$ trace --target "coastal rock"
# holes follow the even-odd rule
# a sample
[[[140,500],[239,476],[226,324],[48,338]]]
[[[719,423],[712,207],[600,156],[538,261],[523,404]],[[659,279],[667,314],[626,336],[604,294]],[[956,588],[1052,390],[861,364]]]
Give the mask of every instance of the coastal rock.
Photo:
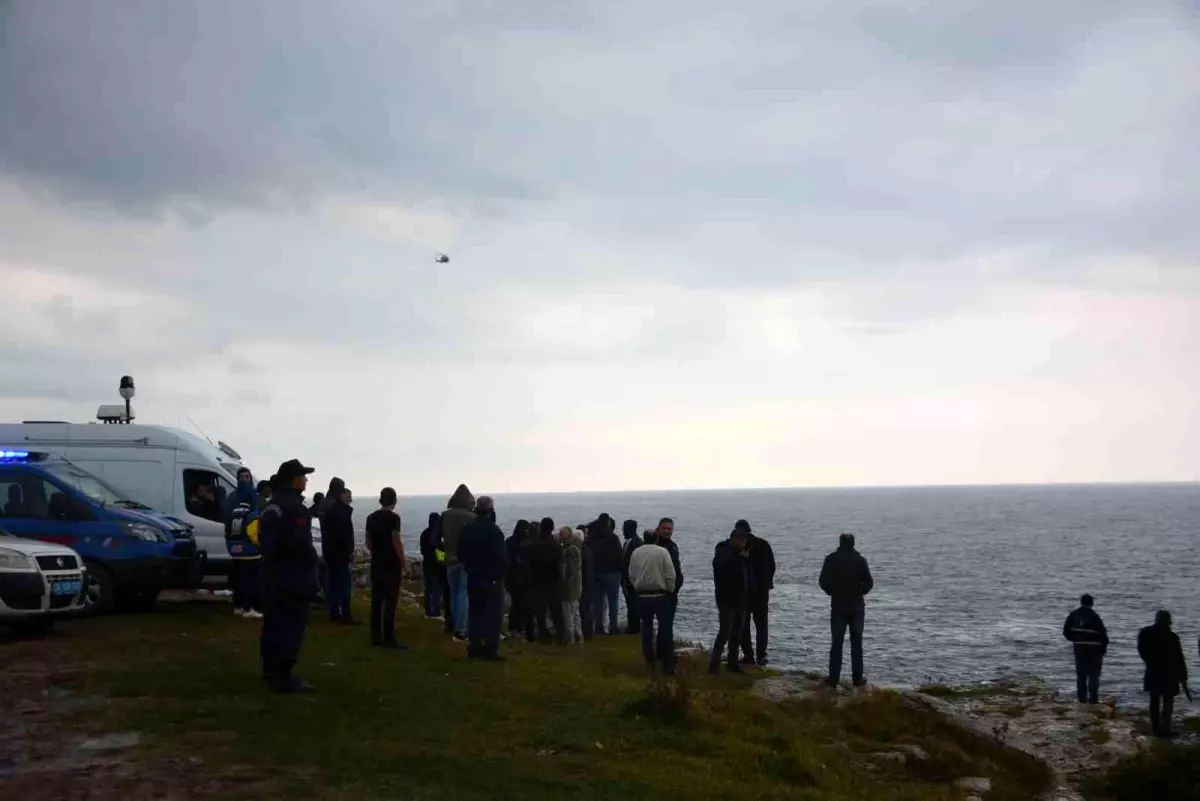
[[[990,778],[982,777],[964,777],[955,781],[956,786],[974,796],[981,796],[990,792],[992,783]]]

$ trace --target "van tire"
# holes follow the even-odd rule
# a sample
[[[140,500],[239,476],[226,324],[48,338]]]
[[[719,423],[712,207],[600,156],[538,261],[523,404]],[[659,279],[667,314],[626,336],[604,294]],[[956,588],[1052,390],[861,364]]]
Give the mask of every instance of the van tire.
[[[110,573],[101,565],[93,561],[86,561],[87,575],[87,585],[85,605],[86,613],[90,615],[106,615],[113,613],[116,603],[116,595],[115,586]]]

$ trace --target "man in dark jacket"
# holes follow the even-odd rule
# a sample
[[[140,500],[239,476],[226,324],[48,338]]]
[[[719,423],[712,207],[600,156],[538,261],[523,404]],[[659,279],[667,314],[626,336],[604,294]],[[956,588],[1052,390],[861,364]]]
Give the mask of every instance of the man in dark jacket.
[[[646,539],[646,544],[653,543],[666,549],[670,555],[675,572],[675,589],[672,599],[672,606],[677,608],[679,595],[684,582],[684,578],[681,566],[679,550],[673,539],[674,525],[672,518],[663,517],[660,521],[652,536]]]
[[[828,685],[836,688],[840,679],[844,640],[847,627],[850,631],[852,658],[852,676],[854,687],[865,685],[862,648],[865,608],[864,597],[873,589],[873,581],[867,562],[855,548],[854,534],[841,534],[839,541],[839,549],[825,558],[819,581],[820,587],[831,599],[831,626],[832,642],[830,654]]]
[[[530,594],[529,570],[525,545],[529,537],[530,523],[523,519],[516,523],[513,533],[506,542],[506,574],[505,585],[511,600],[508,624],[509,636],[514,636],[524,633],[529,642],[536,640]]]
[[[747,520],[738,520],[734,528],[743,530],[747,535],[746,552],[749,570],[749,587],[747,595],[747,607],[741,634],[741,644],[744,664],[755,664],[766,667],[767,661],[769,595],[774,586],[775,562],[772,548],[767,541],[753,534]],[[754,638],[751,637],[751,618],[754,625]]]
[[[589,527],[587,542],[593,554],[594,564],[593,616],[596,633],[619,634],[619,598],[622,584],[623,568],[623,553],[621,543],[614,531],[612,522],[608,515],[601,515],[600,519]],[[608,630],[603,629],[607,610]]]
[[[586,541],[587,534],[586,529],[579,538],[585,540],[581,545],[581,596],[579,602],[579,611],[582,633],[585,641],[590,641],[594,636],[598,623],[594,615],[595,559],[594,551]]]
[[[1107,650],[1109,639],[1103,622],[1093,608],[1094,600],[1090,594],[1084,594],[1080,600],[1080,607],[1068,615],[1063,627],[1063,637],[1073,643],[1074,656],[1077,681],[1077,698],[1079,703],[1099,704],[1098,689],[1104,655]]]
[[[442,611],[443,590],[441,576],[441,564],[437,554],[440,515],[435,512],[429,514],[427,527],[422,531],[419,541],[420,552],[422,557],[423,591],[425,618],[434,619],[441,617]]]
[[[1157,613],[1155,624],[1144,628],[1139,632],[1137,644],[1139,655],[1145,664],[1144,688],[1150,695],[1150,716],[1153,733],[1158,737],[1165,738],[1172,737],[1172,724],[1175,698],[1182,690],[1190,702],[1192,698],[1188,684],[1188,675],[1180,639],[1172,629],[1172,618],[1169,611],[1161,610]]]
[[[308,605],[317,594],[317,558],[312,539],[310,513],[303,500],[308,475],[314,471],[297,460],[291,460],[281,465],[277,473],[270,501],[259,520],[259,533],[262,556],[264,615],[260,644],[263,677],[273,691],[284,693],[311,691],[313,687],[292,673],[307,627]]]
[[[728,540],[721,542],[716,547],[712,564],[716,599],[719,615],[719,630],[710,655],[709,672],[716,675],[723,650],[728,646],[727,669],[734,673],[743,673],[737,659],[738,647],[746,611],[748,584],[748,566],[745,549],[749,533],[745,528],[735,527]]]
[[[641,538],[638,534],[638,525],[637,520],[625,520],[623,526],[623,533],[625,540],[623,551],[623,566],[622,570],[623,590],[627,612],[627,634],[640,634],[641,617],[637,607],[637,599],[636,592],[629,580],[629,563],[634,550],[643,544]]]
[[[491,661],[504,661],[498,652],[502,626],[506,554],[504,534],[497,525],[493,498],[482,496],[476,500],[474,520],[463,528],[458,541],[457,556],[467,575],[468,607],[468,657]]]
[[[327,571],[326,599],[330,620],[338,623],[353,624],[353,619],[350,606],[352,584],[352,571],[355,545],[353,525],[353,510],[348,500],[348,492],[342,479],[334,477],[330,482],[329,489],[320,511],[322,538],[321,548]]]
[[[563,556],[562,548],[555,537],[555,524],[552,518],[545,518],[540,523],[538,536],[527,545],[526,550],[530,579],[530,597],[539,639],[544,642],[552,640],[547,624],[548,614],[560,644],[566,644],[562,604],[563,574],[562,570]]]

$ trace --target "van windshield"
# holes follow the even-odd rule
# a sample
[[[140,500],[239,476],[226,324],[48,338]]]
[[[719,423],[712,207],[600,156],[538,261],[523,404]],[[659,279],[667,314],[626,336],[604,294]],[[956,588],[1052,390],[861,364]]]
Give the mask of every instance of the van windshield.
[[[45,466],[46,471],[70,486],[76,489],[102,506],[110,505],[128,508],[136,504],[125,499],[118,491],[95,476],[79,468],[69,464],[55,464]]]

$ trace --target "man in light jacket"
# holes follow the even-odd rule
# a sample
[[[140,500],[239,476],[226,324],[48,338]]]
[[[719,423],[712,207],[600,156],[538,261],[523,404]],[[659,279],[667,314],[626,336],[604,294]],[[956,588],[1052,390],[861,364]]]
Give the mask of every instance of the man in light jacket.
[[[629,567],[629,580],[636,594],[641,617],[642,650],[648,668],[653,672],[660,662],[666,675],[673,675],[675,668],[673,626],[676,606],[675,599],[677,577],[671,554],[667,549],[655,543],[644,544],[632,552]],[[658,624],[657,638],[654,633],[656,619]]]
[[[1066,618],[1063,629],[1063,636],[1073,644],[1077,683],[1077,698],[1079,703],[1099,704],[1098,689],[1103,660],[1109,643],[1109,639],[1103,621],[1093,608],[1094,600],[1090,594],[1084,594],[1079,601],[1081,605]]]

